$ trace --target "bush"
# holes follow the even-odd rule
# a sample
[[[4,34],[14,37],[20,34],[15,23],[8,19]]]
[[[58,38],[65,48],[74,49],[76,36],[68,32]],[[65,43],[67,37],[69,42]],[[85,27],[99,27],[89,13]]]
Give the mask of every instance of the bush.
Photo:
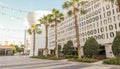
[[[63,54],[66,55],[72,55],[73,51],[72,50],[73,43],[70,39],[63,47]]]
[[[30,58],[35,58],[42,59],[46,59],[50,56],[45,57],[47,56],[33,56]]]
[[[58,54],[60,57],[61,51],[61,45],[58,45]]]
[[[105,64],[111,64],[116,65],[120,65],[120,58],[110,58],[112,59],[107,59],[102,62]]]
[[[95,39],[96,38],[90,37],[86,42],[83,48],[84,54],[85,56],[90,57],[95,56],[93,55],[98,55],[99,51],[99,47],[100,47],[98,43]]]
[[[120,57],[120,32],[118,32],[117,31],[116,36],[113,42],[112,49],[113,53],[116,57]]]
[[[31,58],[43,59],[54,60],[60,60],[60,58],[53,57],[49,56],[32,56]]]
[[[70,55],[66,55],[65,57],[66,59],[73,58],[78,58],[78,56]]]
[[[98,61],[97,59],[86,58],[82,58],[80,59],[70,59],[70,61],[72,61],[83,62],[92,63]]]

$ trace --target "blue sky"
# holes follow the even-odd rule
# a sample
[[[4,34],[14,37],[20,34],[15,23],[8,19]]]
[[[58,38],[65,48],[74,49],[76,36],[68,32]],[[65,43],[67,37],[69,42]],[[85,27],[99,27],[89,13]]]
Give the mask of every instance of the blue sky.
[[[18,11],[21,10],[28,11],[28,12],[31,11],[39,11],[41,10],[50,11],[54,8],[56,8],[60,10],[62,10],[62,9],[61,5],[66,1],[68,0],[0,0],[0,44],[4,42],[6,40],[10,41],[8,42],[20,43],[18,42],[23,42],[24,38],[24,30],[26,26],[25,27],[24,20],[25,16],[26,18],[27,12],[19,12],[21,11]],[[2,8],[1,5],[7,7],[9,8]],[[17,10],[11,10],[14,9],[20,9],[15,11]]]

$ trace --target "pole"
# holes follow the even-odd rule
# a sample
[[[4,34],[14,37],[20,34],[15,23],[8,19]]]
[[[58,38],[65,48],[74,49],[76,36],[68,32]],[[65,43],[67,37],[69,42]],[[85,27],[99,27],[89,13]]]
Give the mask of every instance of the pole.
[[[23,50],[24,48],[23,53],[24,54],[25,54],[25,50],[26,42],[26,30],[25,28],[24,35],[24,43]]]

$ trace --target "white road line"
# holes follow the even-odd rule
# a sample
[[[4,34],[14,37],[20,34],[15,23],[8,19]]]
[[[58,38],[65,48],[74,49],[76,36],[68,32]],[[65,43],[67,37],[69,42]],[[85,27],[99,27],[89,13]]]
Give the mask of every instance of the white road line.
[[[79,68],[80,69],[110,69],[112,67],[108,67],[96,66],[89,66],[91,67]]]
[[[50,62],[52,63],[39,64],[33,65],[21,66],[14,67],[10,67],[7,69],[12,68],[10,69],[15,68],[13,69],[22,68],[27,68],[27,67],[29,68],[34,67],[32,68],[36,67],[34,68],[39,67],[40,67],[40,69],[44,68],[45,67],[49,67],[47,68],[52,67],[58,66],[62,65],[60,66],[65,65],[70,65],[70,63],[65,63],[64,65],[64,62]],[[3,67],[3,69],[4,69],[4,68]]]
[[[77,65],[75,64],[64,64],[66,65],[62,65],[50,66],[46,67],[48,66],[44,67],[36,68],[34,69],[51,69],[56,68],[69,66],[73,65]]]

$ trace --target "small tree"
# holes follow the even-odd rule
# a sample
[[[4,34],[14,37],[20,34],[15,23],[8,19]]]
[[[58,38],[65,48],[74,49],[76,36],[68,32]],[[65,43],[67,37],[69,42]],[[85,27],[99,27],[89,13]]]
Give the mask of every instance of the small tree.
[[[58,54],[60,57],[61,49],[61,45],[58,45]]]
[[[94,55],[98,55],[99,51],[99,45],[97,41],[94,39],[96,38],[90,37],[86,42],[84,45],[83,49],[84,51],[84,55],[88,57],[92,57]]]
[[[12,46],[13,50],[13,55],[17,52],[16,49],[15,45],[13,44],[8,45],[11,46]]]
[[[66,55],[68,51],[67,44],[64,44],[63,49],[63,54]]]
[[[113,41],[112,50],[114,55],[118,57],[120,57],[120,32],[118,32],[117,31],[116,36]]]
[[[63,53],[66,55],[72,55],[72,51],[73,53],[72,49],[73,43],[71,40],[67,42],[68,43],[64,45],[63,49]]]

